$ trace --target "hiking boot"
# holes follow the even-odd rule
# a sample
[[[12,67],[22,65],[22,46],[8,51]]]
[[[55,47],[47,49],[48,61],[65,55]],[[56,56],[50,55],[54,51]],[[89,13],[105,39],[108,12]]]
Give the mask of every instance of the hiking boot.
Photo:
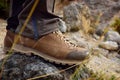
[[[18,51],[26,54],[31,53],[32,53],[52,62],[66,64],[75,64],[79,63],[87,58],[88,58],[89,54],[87,50],[83,48],[76,47],[68,42],[69,41],[63,40],[65,39],[63,35],[60,31],[55,31],[55,32],[47,34],[48,35],[45,35],[41,38],[37,40],[32,39],[27,37],[21,36],[20,37],[17,43],[14,47],[13,49],[16,51]],[[9,49],[12,45],[14,40],[14,38],[18,35],[11,32],[12,31],[7,31],[6,38],[5,36],[4,43],[5,49]]]

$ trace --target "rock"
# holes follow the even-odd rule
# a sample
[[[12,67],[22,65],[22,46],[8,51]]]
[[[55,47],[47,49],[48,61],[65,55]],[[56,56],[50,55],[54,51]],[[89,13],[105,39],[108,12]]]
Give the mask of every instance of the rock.
[[[81,66],[77,69],[76,74],[75,73],[72,77],[72,80],[98,80],[96,79],[100,80],[98,79],[103,80],[109,80],[113,79],[113,75],[114,76],[116,80],[119,80],[120,78],[120,61],[119,63],[120,60],[117,62],[113,60],[111,60],[107,58],[100,54],[97,56],[92,56],[92,57],[87,64],[84,64],[84,66]],[[89,76],[93,76],[89,78],[88,79]]]
[[[0,46],[0,60],[4,58],[5,56],[5,54],[2,48]]]
[[[95,28],[97,35],[102,35],[104,31],[105,28],[108,28],[108,26],[111,26],[111,22],[116,15],[118,19],[119,16],[120,18],[120,12],[119,14],[120,8],[120,0],[81,0],[82,3],[84,1],[89,8],[92,14],[91,13],[92,19],[91,23],[94,28]]]
[[[105,0],[107,1],[101,0],[85,0],[85,1],[88,5],[90,8],[95,9],[104,9],[111,6],[112,5],[114,5],[116,3],[112,0]]]
[[[101,47],[108,50],[117,50],[118,48],[118,44],[115,42],[109,41],[105,41],[107,42],[102,42],[98,45]]]
[[[103,75],[104,73],[104,78],[106,75],[106,78],[109,77],[111,78],[107,79],[104,80],[108,80],[112,79],[112,78],[115,74],[115,78],[118,78],[115,80],[119,80],[120,78],[120,73],[115,71],[120,71],[120,58],[118,62],[117,62],[113,60],[111,60],[107,58],[100,54],[97,56],[93,56],[91,60],[90,59],[89,63],[86,64],[87,68],[91,69],[93,72],[97,72],[97,75],[101,74],[101,76],[99,76],[97,77],[98,80],[98,78],[99,77],[101,78]],[[96,79],[92,79],[92,80],[96,80]],[[94,69],[93,67],[94,65]]]
[[[116,5],[118,5],[119,1],[116,1],[116,2],[113,0],[85,0],[85,2],[89,7],[92,11],[92,14],[95,15],[97,14],[99,16],[97,13],[100,13],[98,12],[102,13],[102,16],[100,18],[100,22],[106,22],[106,21],[111,19],[115,14],[119,12],[120,11],[112,8]]]
[[[58,71],[58,69],[53,65],[44,61],[41,57],[41,60],[39,57],[35,56],[28,56],[20,54],[13,54],[7,61],[4,67],[2,78],[2,80],[24,80],[38,76],[47,74],[52,73],[56,71]],[[56,74],[48,76],[49,77],[42,78],[38,80],[65,80],[66,77],[62,74],[58,73],[58,75],[56,72]]]
[[[119,56],[118,52],[114,51],[110,51],[108,56],[106,57],[112,60],[118,62],[119,61],[120,57],[119,59],[120,55]],[[117,61],[117,60],[118,60],[118,61]]]
[[[58,23],[60,31],[64,33],[67,31],[67,27],[65,22],[64,21],[60,19],[59,23]]]
[[[77,70],[74,68],[72,68],[68,70],[61,73],[56,73],[43,78],[31,79],[29,78],[39,77],[39,76],[55,72],[59,70],[63,70],[64,69],[72,67],[70,66],[64,65],[64,66],[59,64],[59,65],[46,61],[41,58],[37,56],[31,55],[33,56],[29,56],[15,52],[15,53],[10,56],[7,60],[4,66],[4,68],[2,74],[2,80],[28,80],[26,79],[33,80],[70,80],[71,77],[74,80],[78,77],[80,78],[76,80],[86,80],[90,78],[94,79],[93,78],[93,72],[97,77],[96,76],[94,80],[97,80],[95,79],[99,77],[97,76],[102,76],[98,74],[95,73],[101,73],[101,70],[105,75],[109,75],[109,77],[113,76],[114,75],[116,77],[120,77],[119,73],[115,71],[120,71],[120,65],[119,61],[117,62],[110,60],[100,54],[99,56],[94,56],[94,55],[86,62],[81,63],[79,64],[80,66]],[[0,61],[0,66],[2,63],[2,61]],[[104,78],[106,79],[104,80],[110,80],[108,79]],[[110,65],[113,64],[115,65]],[[77,64],[76,66],[78,67]],[[91,72],[92,69],[92,74]]]
[[[93,34],[93,38],[96,38],[94,39],[99,40],[100,38],[101,37],[96,34]]]
[[[80,31],[76,32],[70,32],[64,35],[69,38],[67,39],[70,41],[74,44],[75,44],[80,47],[87,48],[88,46],[87,41],[85,41],[85,38],[84,40],[82,33],[81,35]]]
[[[120,45],[120,34],[118,32],[114,31],[108,31],[105,35],[105,40],[109,41],[113,41],[119,43]]]
[[[93,52],[95,53],[92,54],[97,55],[101,54],[106,57],[109,55],[109,51],[105,49],[101,48],[93,48]]]
[[[96,29],[95,33],[99,36],[102,36],[106,28],[106,26],[110,25],[109,24],[105,22],[106,23],[99,23],[99,24]]]
[[[89,9],[85,4],[79,3],[73,3],[69,5],[64,8],[63,13],[63,18],[66,23],[67,27],[67,30],[70,31],[70,30],[77,31],[80,29],[87,30],[89,26],[90,26],[90,19],[89,21],[90,13]],[[86,27],[87,29],[85,29]]]
[[[82,40],[78,42],[77,43],[78,46],[83,48],[87,48],[88,46],[87,42],[83,40]]]

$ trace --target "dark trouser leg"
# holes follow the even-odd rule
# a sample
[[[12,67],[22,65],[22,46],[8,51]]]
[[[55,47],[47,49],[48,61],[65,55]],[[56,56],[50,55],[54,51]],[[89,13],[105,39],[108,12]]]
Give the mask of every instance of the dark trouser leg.
[[[28,25],[27,25],[25,30],[22,35],[32,38],[38,38],[42,36],[52,32],[56,30],[58,28],[58,24],[57,22],[59,21],[59,17],[54,15],[51,13],[49,12],[51,12],[53,7],[52,8],[54,0],[40,0],[32,16],[32,17],[29,22]],[[18,27],[17,31],[18,33],[20,29],[24,22],[27,17],[27,16],[29,13],[35,1],[36,0],[32,0],[26,8],[24,8],[22,13],[20,13],[19,17],[20,25]]]
[[[10,16],[7,21],[7,25],[6,29],[9,30],[13,31],[14,33],[16,29],[19,24],[18,15],[21,11],[23,7],[22,4],[26,1],[24,0],[11,0],[11,4],[10,8],[11,6],[10,12]]]
[[[54,0],[40,0],[32,16],[32,17],[29,22],[24,31],[22,35],[32,38],[38,38],[42,36],[52,32],[56,30],[58,26],[56,25],[58,25],[57,22],[59,21],[59,17],[54,15],[51,13],[50,12],[52,11],[53,5]],[[19,32],[27,17],[33,5],[36,0],[25,0],[27,1],[23,1],[24,5],[25,6],[20,6],[19,11],[18,9],[19,13],[18,12],[17,17],[15,15],[15,18],[17,18],[17,24],[18,26],[18,21],[20,24],[17,28],[17,32],[16,30],[17,34]],[[11,17],[13,20],[14,13],[13,16]],[[8,27],[7,29],[8,29],[12,27]],[[18,19],[18,14],[19,16],[19,20]],[[9,23],[9,18],[8,21]]]

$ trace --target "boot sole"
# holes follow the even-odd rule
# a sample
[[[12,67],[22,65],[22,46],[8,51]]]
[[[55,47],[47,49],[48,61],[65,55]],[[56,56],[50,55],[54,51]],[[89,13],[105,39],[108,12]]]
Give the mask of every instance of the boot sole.
[[[39,56],[48,61],[53,63],[65,65],[69,65],[78,64],[82,64],[80,63],[84,61],[87,60],[87,57],[86,59],[81,61],[76,60],[72,61],[74,60],[66,60],[58,59],[54,57],[47,55],[41,52],[31,48],[23,46],[23,45],[16,44],[14,48],[13,49],[14,51],[23,53],[27,55],[31,55],[33,53],[35,55]]]

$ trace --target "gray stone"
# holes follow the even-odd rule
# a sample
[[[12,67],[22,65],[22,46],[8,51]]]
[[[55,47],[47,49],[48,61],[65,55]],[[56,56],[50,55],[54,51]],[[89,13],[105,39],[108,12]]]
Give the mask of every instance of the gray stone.
[[[93,38],[96,38],[94,39],[99,40],[100,38],[101,37],[96,34],[93,34]]]
[[[118,44],[115,42],[109,41],[105,41],[107,42],[102,42],[98,45],[101,47],[108,50],[117,50],[118,48]]]
[[[87,6],[81,3],[73,3],[69,5],[64,8],[63,13],[63,18],[66,23],[67,27],[68,32],[69,31],[72,30],[76,31],[83,28],[83,23],[86,22],[82,20],[85,19],[87,23],[87,18],[88,20],[88,24],[89,22],[89,20],[90,12]]]
[[[97,48],[93,48],[93,52],[95,53],[92,54],[97,55],[101,54],[106,57],[109,55],[109,51],[105,49],[96,47]]]
[[[5,51],[4,53],[3,48],[0,47],[0,60],[4,58],[5,56]]]
[[[78,42],[77,41],[77,45],[80,47],[87,48],[88,46],[87,42],[83,40],[82,40]]]
[[[2,76],[2,80],[27,80],[27,79],[43,75],[55,72],[59,70],[59,69],[55,67],[56,66],[52,64],[47,62],[48,61],[44,61],[43,59],[36,56],[28,56],[20,54],[16,54],[18,53],[14,54],[9,58],[4,66],[4,68]],[[64,74],[56,73],[56,74],[48,76],[48,77],[37,79],[40,80],[65,80],[66,77],[68,77],[67,75],[65,78]]]
[[[100,22],[96,29],[95,33],[99,36],[102,36],[104,32],[104,31],[106,28],[106,26],[109,26],[107,22],[102,22],[101,24]]]
[[[74,44],[80,47],[87,48],[88,45],[84,38],[82,36],[84,35],[80,34],[79,30],[78,32],[73,32],[75,33],[70,32],[65,35],[68,39],[70,41]]]
[[[47,74],[54,72],[55,72],[62,69],[62,70],[68,68],[68,67],[70,68],[71,66],[64,65],[64,66],[59,64],[59,65],[52,63],[49,62],[44,60],[41,58],[33,55],[31,56],[27,56],[19,53],[19,54],[15,52],[15,54],[11,54],[13,55],[9,57],[6,62],[4,66],[2,77],[2,79],[0,80],[26,80],[30,78],[33,78],[37,76],[37,77],[42,75]],[[84,80],[88,79],[93,76],[91,72],[91,70],[96,73],[96,72],[99,73],[102,71],[105,72],[106,75],[113,76],[113,75],[114,73],[115,77],[120,77],[119,73],[115,70],[120,71],[120,66],[119,62],[120,61],[116,62],[112,60],[110,60],[104,57],[100,54],[102,56],[95,56],[91,57],[90,62],[89,60],[86,64],[85,62],[81,63],[80,67],[76,70],[77,72],[78,73],[74,72],[75,68],[73,68],[61,73],[56,73],[49,76],[42,78],[38,78],[33,80],[70,80],[70,78],[71,76],[73,80],[75,80],[77,76],[79,78],[76,80]],[[2,62],[3,61],[0,61],[0,66]],[[72,74],[75,73],[72,77],[71,74]],[[99,76],[99,74],[95,74],[98,76]],[[77,70],[80,69],[80,71]],[[111,74],[112,72],[113,74]],[[107,78],[106,80],[108,80]]]
[[[67,27],[65,22],[64,21],[60,19],[58,24],[59,26],[60,31],[64,33],[67,31]]]
[[[120,45],[120,34],[118,32],[114,31],[108,31],[105,35],[105,40],[109,41],[113,41],[119,43]]]
[[[91,13],[92,17],[92,21],[91,22],[92,26],[96,28],[95,30],[96,30],[97,35],[102,35],[104,33],[104,29],[111,25],[111,21],[114,22],[111,20],[115,20],[113,18],[116,16],[118,19],[120,16],[119,12],[120,10],[120,0],[83,0],[81,1],[85,1],[85,2],[90,9],[92,14]],[[97,21],[97,25],[96,23]]]
[[[84,0],[89,6],[89,7],[93,9],[97,9],[101,10],[111,6],[115,4],[114,0]]]

